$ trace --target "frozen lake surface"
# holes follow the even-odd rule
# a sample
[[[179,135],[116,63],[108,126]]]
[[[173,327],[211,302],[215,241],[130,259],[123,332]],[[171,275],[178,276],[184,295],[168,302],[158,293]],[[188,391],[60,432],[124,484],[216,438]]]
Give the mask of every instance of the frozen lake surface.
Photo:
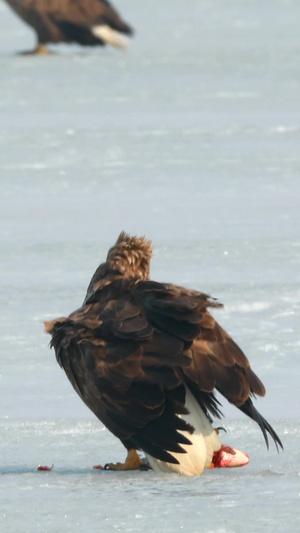
[[[188,10],[186,1],[115,0],[120,12],[138,31],[128,51],[58,46],[51,57],[20,57],[14,52],[34,47],[34,34],[2,2],[0,6],[0,133],[1,269],[0,273],[1,393],[0,516],[4,533],[96,531],[197,533],[286,532],[300,529],[300,362],[300,303],[300,111],[299,36],[300,13],[298,0],[252,1],[190,0]],[[218,320],[244,350],[267,389],[267,396],[256,403],[260,412],[273,424],[286,449],[279,456],[272,445],[267,452],[259,428],[223,401],[225,442],[250,454],[250,464],[240,469],[207,471],[199,478],[183,478],[173,475],[92,471],[92,465],[123,459],[124,452],[119,442],[100,425],[75,394],[48,347],[49,338],[43,333],[43,321],[70,313],[81,304],[91,276],[122,229],[135,234],[145,234],[154,244],[152,279],[175,282],[212,294],[225,304],[224,310],[216,311]],[[37,472],[38,464],[53,465],[52,472]]]

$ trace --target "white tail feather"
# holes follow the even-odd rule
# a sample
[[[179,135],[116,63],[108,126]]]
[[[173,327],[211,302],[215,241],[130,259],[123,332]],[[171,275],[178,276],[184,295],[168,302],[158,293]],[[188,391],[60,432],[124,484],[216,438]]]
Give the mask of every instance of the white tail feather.
[[[217,433],[213,428],[209,420],[201,408],[188,388],[186,388],[186,406],[190,414],[186,415],[181,415],[183,419],[194,427],[196,431],[192,434],[182,431],[180,432],[191,441],[192,445],[180,445],[185,449],[187,453],[182,453],[168,452],[179,461],[179,464],[174,464],[161,461],[147,454],[146,456],[152,469],[157,472],[173,472],[188,476],[201,475],[204,469],[210,466],[214,452],[220,450],[221,444]]]
[[[92,26],[90,29],[94,36],[100,39],[106,43],[119,48],[126,48],[128,45],[128,41],[124,35],[118,31],[113,29],[107,25],[100,25],[96,26]]]

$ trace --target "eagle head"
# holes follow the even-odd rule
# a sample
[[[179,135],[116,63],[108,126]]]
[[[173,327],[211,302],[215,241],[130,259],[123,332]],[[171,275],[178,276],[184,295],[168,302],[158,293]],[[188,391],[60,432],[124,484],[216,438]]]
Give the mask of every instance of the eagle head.
[[[106,263],[109,269],[118,271],[126,277],[137,277],[145,280],[149,279],[150,273],[150,262],[152,255],[152,243],[144,237],[131,236],[123,231],[122,230],[115,244],[108,252]]]

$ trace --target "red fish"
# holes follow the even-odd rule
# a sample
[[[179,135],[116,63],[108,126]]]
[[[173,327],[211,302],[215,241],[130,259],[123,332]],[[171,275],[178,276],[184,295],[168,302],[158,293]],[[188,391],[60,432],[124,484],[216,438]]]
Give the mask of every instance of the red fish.
[[[51,467],[45,466],[43,466],[39,465],[37,469],[39,471],[51,471],[53,468],[54,466],[53,463]]]
[[[237,449],[223,444],[220,449],[220,450],[214,453],[212,462],[211,463],[210,468],[235,467],[242,466],[248,464],[250,460],[249,456],[243,452]]]

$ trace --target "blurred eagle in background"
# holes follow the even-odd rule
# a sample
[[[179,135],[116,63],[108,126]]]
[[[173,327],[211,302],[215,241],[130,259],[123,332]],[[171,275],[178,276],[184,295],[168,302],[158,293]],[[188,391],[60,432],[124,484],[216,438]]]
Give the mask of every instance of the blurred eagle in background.
[[[37,35],[37,47],[31,52],[26,53],[39,54],[48,54],[47,43],[74,42],[84,45],[92,46],[109,44],[122,48],[126,46],[127,42],[125,35],[132,36],[133,28],[124,21],[112,5],[107,0],[5,0],[8,5],[28,24],[34,29]]]
[[[215,309],[222,306],[207,295],[172,284],[150,281],[151,242],[142,237],[134,237],[122,232],[114,246],[109,250],[106,261],[98,267],[90,282],[83,305],[68,317],[46,322],[45,330],[52,335],[51,345],[55,350],[57,360],[80,397],[99,419],[124,445],[128,452],[125,463],[108,464],[110,469],[123,470],[139,468],[141,460],[136,450],[142,450],[154,471],[175,472],[185,475],[200,475],[211,463],[213,455],[221,448],[218,432],[212,425],[212,417],[221,418],[220,404],[215,395],[215,389],[258,424],[268,447],[268,435],[272,437],[278,450],[283,445],[271,426],[256,409],[252,401],[253,395],[265,395],[265,387],[251,368],[247,358],[241,350],[210,314],[209,309]]]

